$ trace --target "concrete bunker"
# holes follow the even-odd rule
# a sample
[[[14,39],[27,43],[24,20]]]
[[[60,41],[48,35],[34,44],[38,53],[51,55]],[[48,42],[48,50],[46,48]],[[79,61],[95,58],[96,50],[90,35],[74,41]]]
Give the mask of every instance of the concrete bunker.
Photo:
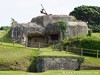
[[[12,23],[12,27],[11,32],[12,40],[16,42],[18,42],[24,45],[25,44],[29,47],[38,47],[39,43],[39,42],[43,44],[41,44],[44,48],[44,45],[48,44],[52,44],[57,43],[61,40],[59,25],[56,23],[60,20],[64,20],[68,22],[68,24],[66,30],[66,37],[71,37],[81,35],[87,35],[88,33],[88,27],[86,23],[84,22],[80,22],[74,21],[72,17],[67,15],[46,15],[42,16],[39,16],[32,19],[31,22],[25,23]]]
[[[45,36],[43,35],[36,34],[38,35],[30,34],[28,34],[27,38],[28,36],[28,42],[27,46],[30,47],[36,47],[40,44],[38,43],[42,44],[39,46],[43,47],[43,43],[44,45],[47,41]]]

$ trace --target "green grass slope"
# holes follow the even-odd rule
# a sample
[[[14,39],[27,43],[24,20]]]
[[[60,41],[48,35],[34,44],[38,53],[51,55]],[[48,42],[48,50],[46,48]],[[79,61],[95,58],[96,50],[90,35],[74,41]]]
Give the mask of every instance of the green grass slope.
[[[8,69],[17,70],[28,70],[28,68],[31,64],[31,61],[32,63],[34,59],[35,58],[33,57],[38,55],[38,51],[34,49],[28,48],[26,48],[23,46],[16,44],[13,46],[12,44],[8,43],[2,43],[4,44],[0,45],[0,65],[1,69],[8,70],[6,69],[10,70]]]
[[[1,31],[0,32],[0,38],[2,42],[2,45],[0,42],[0,70],[25,70],[23,71],[30,70],[28,68],[35,59],[35,55],[36,57],[38,55],[38,51],[35,49],[30,48],[26,48],[23,46],[19,44],[14,44],[14,47],[10,37],[9,33],[9,29],[8,31],[3,31],[5,30]]]
[[[0,31],[0,42],[4,42],[11,43],[12,41],[10,35],[10,30],[4,30]]]
[[[14,44],[14,47],[13,44],[10,40],[11,40],[9,33],[9,31],[3,31],[1,32],[0,33],[0,38],[4,40],[3,41],[1,45],[0,43],[0,69],[3,70],[26,70],[24,71],[28,70],[33,71],[35,70],[34,66],[35,68],[35,61],[37,56],[74,56],[73,54],[66,54],[66,52],[52,51],[51,47],[46,48],[42,48],[39,50],[36,48],[31,48],[25,47],[19,44]],[[76,56],[77,56],[79,55],[75,55]]]
[[[35,61],[38,55],[39,56],[80,56],[69,52],[67,53],[64,51],[52,51],[52,48],[50,47],[46,48],[42,48],[39,50],[36,48],[31,48],[25,47],[19,44],[15,44],[13,47],[13,43],[10,41],[8,40],[11,40],[8,34],[8,31],[3,31],[1,32],[0,33],[0,38],[7,38],[7,40],[4,40],[6,41],[2,43],[2,46],[0,43],[0,69],[7,70],[22,70],[26,71],[26,70],[30,71],[28,70],[32,71],[34,70],[35,62]],[[94,57],[90,57],[84,56],[85,58],[85,60],[83,64],[82,63],[82,67],[83,65],[82,70],[84,66],[86,68],[88,65],[91,69],[92,68],[100,67],[100,58],[98,58],[98,59]],[[8,72],[7,75],[10,75],[10,72],[6,71],[5,72],[5,73]],[[50,75],[49,70],[47,75]],[[0,73],[3,73],[4,71],[3,72],[1,71]],[[11,75],[12,75],[13,72],[11,72]],[[42,75],[46,75],[45,73]],[[57,75],[59,74],[57,73],[56,73]],[[32,66],[34,67],[29,67]],[[52,72],[51,70],[50,72]],[[57,72],[59,72],[58,70]],[[62,72],[61,70],[60,72]]]

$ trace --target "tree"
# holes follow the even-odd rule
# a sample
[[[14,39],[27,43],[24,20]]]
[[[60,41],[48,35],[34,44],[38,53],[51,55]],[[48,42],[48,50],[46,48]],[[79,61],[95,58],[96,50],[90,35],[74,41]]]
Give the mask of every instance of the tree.
[[[74,9],[72,12],[71,11],[69,15],[71,15],[75,17],[76,17],[77,20],[81,20],[87,22],[87,23],[92,25],[97,24],[95,25],[100,25],[100,7],[94,6],[85,6],[83,5],[75,8]]]
[[[7,30],[5,31],[10,30],[11,27],[9,26],[2,26],[0,29],[1,30]]]
[[[1,26],[0,30],[4,30],[3,26],[2,28]]]

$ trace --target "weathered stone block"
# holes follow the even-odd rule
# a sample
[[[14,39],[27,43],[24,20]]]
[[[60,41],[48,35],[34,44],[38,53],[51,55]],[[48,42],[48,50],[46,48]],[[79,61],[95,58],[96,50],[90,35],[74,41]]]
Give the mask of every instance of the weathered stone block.
[[[72,58],[45,58],[39,57],[41,58],[37,59],[37,63],[36,66],[37,72],[42,72],[46,70],[79,70],[80,68],[81,63],[80,63],[78,59]]]

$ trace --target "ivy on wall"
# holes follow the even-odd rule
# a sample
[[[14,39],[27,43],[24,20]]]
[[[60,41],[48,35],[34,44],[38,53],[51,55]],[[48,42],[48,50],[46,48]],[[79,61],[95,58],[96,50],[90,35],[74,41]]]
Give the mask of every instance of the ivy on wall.
[[[65,38],[66,32],[67,27],[68,23],[67,21],[62,20],[57,22],[59,23],[58,24],[60,28],[60,34],[61,40],[60,38],[61,41]]]

